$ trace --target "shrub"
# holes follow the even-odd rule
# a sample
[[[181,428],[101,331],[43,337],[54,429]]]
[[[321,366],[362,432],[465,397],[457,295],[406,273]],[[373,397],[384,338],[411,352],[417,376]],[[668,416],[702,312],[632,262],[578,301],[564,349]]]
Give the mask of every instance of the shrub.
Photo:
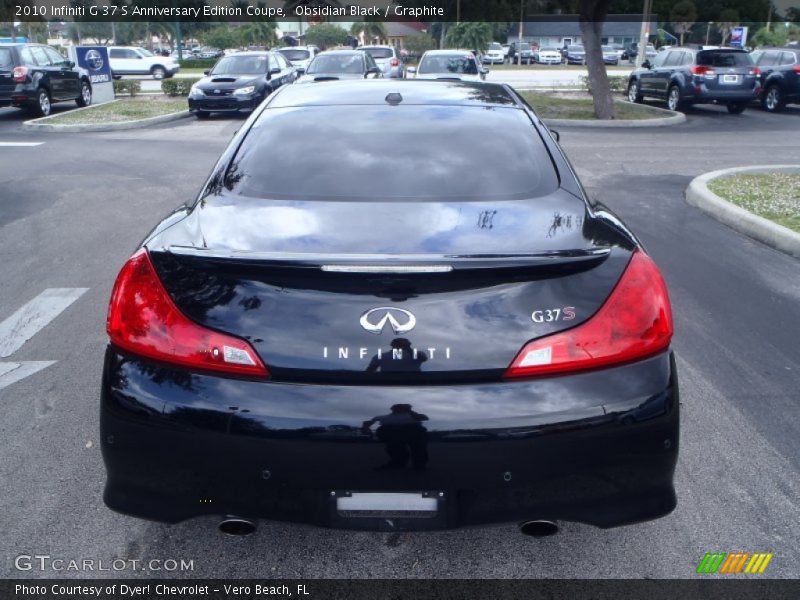
[[[190,68],[211,69],[216,63],[220,59],[186,59],[178,61],[181,68]]]
[[[182,78],[178,79],[172,78],[170,79],[165,79],[161,81],[161,88],[164,94],[171,96],[188,96],[189,93],[192,86],[200,80],[200,78]]]
[[[132,97],[136,96],[141,90],[141,82],[138,80],[130,80],[121,79],[117,80],[113,80],[113,87],[115,95],[116,96],[128,95]]]
[[[629,79],[628,75],[620,75],[618,76],[608,76],[609,85],[612,93],[624,93],[627,91],[628,79]],[[591,94],[588,75],[584,75],[580,77],[581,86]]]

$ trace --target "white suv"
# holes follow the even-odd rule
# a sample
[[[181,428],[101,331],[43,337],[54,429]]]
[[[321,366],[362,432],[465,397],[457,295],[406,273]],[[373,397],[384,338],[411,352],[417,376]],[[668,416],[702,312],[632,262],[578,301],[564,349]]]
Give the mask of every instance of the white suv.
[[[303,74],[313,59],[321,50],[316,46],[289,46],[278,48],[276,51],[280,53],[297,69],[298,73]]]
[[[171,57],[158,56],[142,47],[123,47],[113,46],[108,48],[110,66],[114,75],[151,75],[155,79],[162,79],[166,77],[171,77],[181,69],[177,60]]]

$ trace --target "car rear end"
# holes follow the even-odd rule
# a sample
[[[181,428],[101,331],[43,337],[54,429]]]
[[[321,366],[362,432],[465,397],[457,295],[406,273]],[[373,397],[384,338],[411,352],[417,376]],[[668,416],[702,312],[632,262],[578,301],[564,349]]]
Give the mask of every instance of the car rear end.
[[[503,64],[505,60],[504,52],[502,46],[497,42],[491,44],[484,55],[482,56],[481,61],[484,64]]]
[[[749,103],[757,97],[760,91],[760,70],[756,67],[748,53],[742,50],[726,49],[715,49],[697,52],[694,62],[690,68],[691,77],[689,93],[693,102],[704,103]]]
[[[101,412],[102,448],[108,476],[104,501],[114,510],[169,523],[204,514],[231,514],[354,529],[436,529],[512,520],[565,519],[609,527],[663,516],[676,506],[672,479],[678,448],[678,386],[670,342],[672,323],[667,292],[657,268],[617,219],[601,207],[590,209],[563,155],[545,128],[504,87],[410,82],[402,89],[377,82],[282,89],[236,136],[209,179],[196,206],[170,215],[122,269],[112,293],[107,325],[111,341],[105,356]],[[491,179],[475,147],[488,147],[495,162]],[[316,135],[292,136],[300,124]],[[327,145],[323,156],[313,150],[323,139]],[[414,95],[428,85],[434,97]],[[406,164],[404,173],[388,166]]]
[[[616,50],[611,47],[604,46],[602,49],[603,60],[604,64],[614,65],[618,64],[619,60],[619,56]]]
[[[364,46],[359,49],[371,55],[377,65],[385,78],[404,78],[403,64],[396,50],[393,46]]]
[[[543,64],[552,65],[561,64],[563,59],[560,52],[554,49],[547,49],[543,50],[540,50],[538,54],[538,63]]]
[[[585,64],[586,60],[586,56],[585,51],[583,46],[576,46],[568,46],[566,54],[566,60],[567,64]]]

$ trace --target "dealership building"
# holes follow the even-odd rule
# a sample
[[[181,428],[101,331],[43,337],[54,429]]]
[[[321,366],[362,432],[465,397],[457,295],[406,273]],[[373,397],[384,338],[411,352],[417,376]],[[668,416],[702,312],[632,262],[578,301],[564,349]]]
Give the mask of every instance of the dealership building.
[[[555,47],[560,48],[570,44],[581,44],[583,40],[578,15],[544,15],[531,18],[523,23],[522,37],[524,41],[543,47]],[[603,27],[602,44],[608,44],[616,43],[625,45],[639,41],[641,31],[642,15],[608,15]],[[508,43],[519,41],[519,30],[517,24],[509,28]],[[649,35],[656,35],[657,27],[657,15],[652,15],[648,28]]]

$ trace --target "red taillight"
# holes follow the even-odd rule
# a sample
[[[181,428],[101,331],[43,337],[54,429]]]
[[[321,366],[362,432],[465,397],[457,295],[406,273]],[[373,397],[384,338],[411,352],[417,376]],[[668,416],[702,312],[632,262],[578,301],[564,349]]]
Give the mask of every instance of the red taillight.
[[[399,59],[396,58],[392,58],[390,62],[390,63],[392,67],[395,67],[399,66],[400,62]]]
[[[690,71],[695,75],[700,75],[711,76],[715,75],[715,71],[711,68],[707,66],[693,66]]]
[[[505,378],[527,377],[585,370],[641,359],[658,353],[668,348],[673,331],[672,315],[666,286],[657,267],[650,257],[641,251],[635,251],[620,280],[605,303],[593,317],[573,329],[548,336],[526,344],[505,372]]]
[[[27,66],[18,66],[14,68],[12,74],[13,76],[13,80],[18,83],[24,83],[26,80],[29,71]]]
[[[796,73],[800,74],[800,65],[796,65],[793,67],[793,71]]]
[[[761,74],[761,72],[760,68],[756,67],[753,68],[749,70],[749,75],[753,75],[757,76]]]
[[[110,302],[107,320],[107,331],[112,344],[122,349],[144,357],[192,369],[199,369],[264,378],[269,376],[268,370],[249,343],[236,337],[219,333],[196,324],[183,315],[175,305],[160,281],[145,249],[141,249],[126,262],[116,280]]]

